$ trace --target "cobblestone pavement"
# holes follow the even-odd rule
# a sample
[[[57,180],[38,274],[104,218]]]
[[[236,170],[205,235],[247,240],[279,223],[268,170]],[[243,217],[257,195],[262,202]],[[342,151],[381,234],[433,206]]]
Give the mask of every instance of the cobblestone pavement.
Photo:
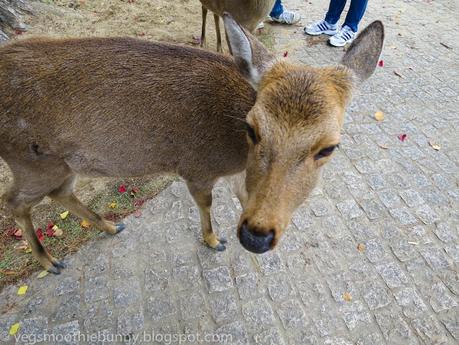
[[[16,296],[17,286],[7,287],[0,295],[0,341],[8,343],[16,342],[7,332],[12,324],[20,322],[19,334],[66,334],[79,331],[83,334],[121,334],[125,339],[117,343],[134,343],[134,336],[144,331],[159,334],[232,334],[232,341],[220,341],[227,344],[290,345],[322,344],[331,345],[454,344],[459,340],[459,299],[458,164],[459,152],[457,100],[458,66],[457,20],[454,1],[370,1],[365,23],[381,18],[386,24],[387,36],[383,58],[385,63],[365,86],[348,111],[341,148],[324,172],[323,181],[308,203],[298,210],[278,249],[265,255],[252,255],[242,249],[234,234],[239,211],[238,203],[223,183],[214,189],[213,220],[217,231],[229,239],[228,251],[217,254],[201,244],[197,210],[183,183],[176,182],[146,205],[141,218],[127,218],[127,230],[115,237],[102,236],[66,260],[69,267],[61,276],[33,277],[24,282],[30,287],[25,296]],[[271,27],[279,54],[287,50],[291,59],[322,65],[338,60],[343,50],[328,47],[321,38],[305,39],[299,27],[275,26]],[[302,24],[322,16],[327,2],[285,1],[289,7],[299,9],[306,18]],[[378,109],[386,113],[384,122],[376,122],[372,116]],[[439,151],[432,149],[429,140],[441,146]],[[404,143],[396,137],[401,134],[408,135]]]

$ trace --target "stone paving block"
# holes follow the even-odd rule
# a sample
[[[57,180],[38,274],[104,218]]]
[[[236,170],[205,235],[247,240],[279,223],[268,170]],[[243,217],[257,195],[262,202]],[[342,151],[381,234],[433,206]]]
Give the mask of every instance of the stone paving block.
[[[368,306],[370,310],[373,310],[381,308],[391,303],[391,299],[387,292],[387,289],[380,283],[376,281],[372,281],[362,284],[361,291],[362,295]]]
[[[9,335],[9,331],[12,325],[16,323],[16,315],[12,314],[8,314],[4,313],[4,314],[0,315],[0,341],[5,342],[9,341],[9,339],[13,337]]]
[[[441,219],[440,218],[428,205],[422,205],[415,210],[416,214],[423,223],[428,225],[433,224]]]
[[[375,333],[366,334],[362,336],[357,340],[356,345],[384,345],[386,344],[381,334],[374,332]]]
[[[141,290],[139,281],[130,279],[130,281],[118,281],[114,282],[113,293],[113,302],[115,307],[119,308],[128,307],[128,306],[141,303],[142,296],[141,295]]]
[[[118,317],[118,325],[117,330],[118,334],[120,334],[124,336],[128,336],[136,333],[141,331],[144,327],[144,316],[142,310],[129,310],[129,309],[122,312]]]
[[[274,302],[279,302],[284,300],[296,294],[294,288],[287,275],[277,275],[269,278],[266,283],[268,292],[268,294]]]
[[[392,242],[390,246],[392,250],[392,251],[399,261],[404,262],[408,260],[416,258],[418,255],[418,253],[414,245],[409,243],[410,242],[406,239],[399,239],[392,241]]]
[[[238,314],[238,307],[236,298],[232,292],[215,293],[209,297],[209,302],[211,313],[213,318],[217,324],[221,324],[224,322],[236,321]]]
[[[272,308],[268,302],[263,298],[259,298],[261,299],[254,300],[242,305],[242,314],[247,326],[249,331],[253,332],[257,332],[270,327],[274,323],[275,319],[274,314]]]
[[[86,333],[95,333],[101,330],[106,329],[111,327],[115,328],[116,322],[116,316],[112,307],[108,300],[103,301],[89,304],[87,308],[83,313],[83,325]]]
[[[367,199],[369,200],[361,200],[360,203],[361,206],[370,220],[374,220],[380,218],[384,215],[384,209],[382,205],[378,202],[377,201],[372,199]]]
[[[448,332],[452,335],[454,339],[459,340],[459,307],[450,310],[446,312],[444,312],[438,315],[438,318],[441,323],[445,326]]]
[[[376,321],[380,328],[382,332],[384,338],[388,344],[401,344],[412,345],[419,344],[419,342],[413,333],[413,332],[407,323],[403,319],[400,315],[399,311],[395,308],[386,308],[375,311],[375,315]]]
[[[332,338],[326,338],[324,342],[324,345],[353,345],[352,341],[349,340],[344,338],[334,337]]]
[[[434,284],[431,289],[431,293],[430,304],[435,312],[439,312],[451,309],[459,306],[457,295],[455,298],[442,282],[437,282],[439,283]]]
[[[54,327],[52,332],[54,336],[53,344],[60,345],[70,345],[79,344],[79,337],[80,329],[78,320],[77,320],[62,324]]]
[[[285,271],[285,269],[284,265],[280,256],[277,252],[273,251],[272,252],[268,252],[257,256],[257,260],[261,270],[262,271],[264,275],[268,275],[277,274],[281,272]]]
[[[353,219],[359,217],[363,215],[363,212],[359,207],[355,201],[356,200],[349,199],[351,200],[346,200],[337,204],[336,205],[336,206],[343,216],[347,219]]]
[[[249,339],[247,331],[241,321],[237,321],[232,323],[222,326],[215,331],[216,335],[220,335],[220,341],[216,344],[229,345],[249,345]]]
[[[16,344],[28,344],[32,342],[36,344],[46,344],[48,340],[44,337],[49,334],[48,324],[48,320],[44,317],[37,317],[28,319],[20,320],[20,326],[19,330],[17,334],[17,339]]]
[[[408,318],[412,319],[420,315],[428,310],[427,306],[418,294],[414,288],[409,287],[407,288],[403,288],[399,290],[394,291],[394,296],[398,305],[402,307],[403,313]]]
[[[145,309],[147,317],[150,317],[153,321],[157,321],[161,319],[166,318],[173,315],[177,313],[177,307],[176,302],[172,296],[168,295],[160,295],[154,296],[148,298]]]
[[[401,224],[404,225],[412,225],[417,223],[417,221],[410,211],[405,208],[401,207],[401,208],[390,209],[389,212],[391,216]]]
[[[391,289],[400,287],[408,283],[408,279],[402,270],[399,265],[394,262],[383,262],[375,266],[377,270],[387,285]]]
[[[306,322],[306,316],[300,301],[296,299],[291,299],[282,303],[276,310],[281,320],[284,327],[287,331],[294,331],[304,326]]]
[[[227,263],[227,257],[226,252],[219,252],[211,249],[205,246],[200,246],[197,252],[200,263],[203,269],[208,269],[226,265]]]
[[[365,248],[364,252],[366,256],[371,263],[375,263],[383,260],[389,258],[388,253],[387,251],[382,244],[382,241],[381,241],[377,239],[372,239],[365,242],[364,241],[365,247]]]
[[[59,296],[73,292],[79,289],[80,287],[80,283],[78,279],[78,278],[71,276],[73,277],[67,277],[62,279],[58,284],[58,285],[55,290],[54,293],[55,296]]]
[[[425,202],[424,201],[421,196],[417,191],[412,189],[408,189],[400,192],[400,195],[405,202],[409,207],[413,207],[421,205]]]
[[[438,321],[434,317],[430,316],[429,317],[425,317],[413,320],[411,323],[412,326],[415,330],[420,339],[421,339],[427,344],[447,344],[448,340],[445,332]]]
[[[395,191],[389,190],[386,190],[378,192],[378,196],[382,203],[389,209],[394,209],[399,206],[401,205],[401,200],[397,193]]]
[[[366,309],[364,305],[361,301],[350,301],[343,304],[340,308],[340,312],[345,323],[348,329],[351,331],[357,328],[365,329],[373,322],[371,315]]]
[[[354,281],[352,276],[347,272],[340,272],[327,277],[327,283],[333,297],[335,301],[342,305],[345,301],[345,296],[352,296],[352,298],[356,298],[360,295],[357,287]]]
[[[450,262],[449,261],[443,252],[443,251],[438,248],[432,247],[422,247],[424,248],[420,248],[420,252],[431,268],[435,270],[439,270],[448,268],[450,266]]]
[[[75,295],[67,294],[69,295],[64,295],[60,298],[56,298],[55,303],[55,310],[51,313],[50,320],[57,323],[62,322],[69,321],[77,319],[81,316],[82,312],[82,306],[81,299],[80,295]],[[43,313],[47,313],[44,310]]]
[[[196,288],[199,284],[200,280],[199,279],[200,274],[198,266],[180,266],[172,269],[172,275],[174,279],[174,282],[177,287],[179,291],[191,289]]]
[[[442,242],[449,243],[455,242],[459,240],[459,227],[452,224],[450,224],[446,222],[441,222],[443,223],[439,223],[434,227],[433,231],[436,235]]]
[[[258,276],[254,273],[247,273],[249,274],[241,275],[236,277],[235,281],[239,296],[241,300],[245,300],[260,297],[262,291],[259,280]]]
[[[267,330],[255,335],[254,337],[255,343],[257,345],[285,345],[285,343],[279,331],[275,328],[271,328]]]
[[[183,320],[198,319],[208,314],[207,309],[205,304],[205,300],[201,292],[195,291],[190,292],[183,292],[179,295],[178,300],[180,311],[181,319]]]
[[[170,276],[171,274],[169,270],[159,265],[155,266],[157,267],[153,266],[147,267],[144,272],[144,279],[145,289],[148,291],[164,291],[169,287],[171,278]],[[186,268],[182,269],[183,268],[178,268],[178,269],[184,277],[188,271]]]
[[[210,270],[207,270],[202,273],[207,283],[208,288],[210,292],[219,292],[224,291],[233,287],[233,280],[230,274],[228,267],[224,266]]]
[[[111,283],[108,276],[104,275],[105,276],[90,277],[86,282],[84,296],[85,294],[85,303],[89,303],[105,299],[109,297]]]

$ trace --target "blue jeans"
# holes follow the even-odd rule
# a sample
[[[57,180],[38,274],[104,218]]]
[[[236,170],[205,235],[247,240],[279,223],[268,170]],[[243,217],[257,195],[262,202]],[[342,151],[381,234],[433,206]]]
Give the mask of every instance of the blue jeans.
[[[281,0],[276,0],[276,1],[272,10],[270,14],[271,17],[275,17],[276,18],[280,16],[284,11],[283,5]]]
[[[351,0],[351,3],[344,24],[352,29],[352,31],[357,32],[359,23],[363,16],[365,12],[367,5],[368,0]],[[331,0],[328,11],[326,15],[325,20],[330,24],[335,24],[337,23],[346,4],[346,0]]]

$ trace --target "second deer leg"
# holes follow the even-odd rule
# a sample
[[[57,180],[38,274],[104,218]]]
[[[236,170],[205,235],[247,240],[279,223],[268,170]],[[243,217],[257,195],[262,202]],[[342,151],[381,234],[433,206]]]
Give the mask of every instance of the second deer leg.
[[[201,34],[200,47],[204,47],[205,46],[206,34],[206,26],[207,14],[208,10],[203,5],[202,8],[202,29]]]
[[[216,31],[217,41],[217,52],[223,53],[222,46],[222,40],[220,28],[220,17],[216,14],[214,14],[215,27]]]
[[[206,244],[210,247],[218,251],[222,251],[226,249],[223,243],[227,243],[225,239],[219,239],[214,232],[212,228],[211,221],[210,211],[212,203],[212,190],[213,184],[208,184],[204,186],[191,183],[187,181],[188,188],[199,208],[202,231],[203,238]]]
[[[115,234],[121,232],[126,227],[121,223],[116,224],[110,221],[104,219],[99,215],[91,210],[85,205],[74,195],[73,190],[75,180],[75,176],[72,176],[65,181],[58,189],[56,189],[47,196],[58,202],[72,213],[79,217],[89,221],[92,224],[98,228],[110,234]]]

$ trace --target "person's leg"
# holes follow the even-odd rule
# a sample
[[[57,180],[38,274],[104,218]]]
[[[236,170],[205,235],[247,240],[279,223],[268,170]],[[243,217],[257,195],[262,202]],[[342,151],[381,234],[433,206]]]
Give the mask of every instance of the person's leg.
[[[298,12],[290,11],[284,9],[283,5],[281,0],[276,0],[274,7],[270,14],[271,19],[276,22],[283,24],[287,24],[289,25],[297,23],[301,18],[301,17]]]
[[[270,17],[274,17],[276,18],[280,16],[284,11],[283,5],[281,0],[276,0],[276,1],[272,10],[270,14]]]
[[[368,0],[351,0],[351,4],[344,23],[343,26],[347,26],[351,28],[353,32],[357,32],[358,30],[358,26],[365,12],[367,6]]]
[[[325,21],[328,23],[333,25],[337,23],[340,18],[341,15],[346,3],[346,0],[331,0],[330,2],[328,11],[325,17]]]

